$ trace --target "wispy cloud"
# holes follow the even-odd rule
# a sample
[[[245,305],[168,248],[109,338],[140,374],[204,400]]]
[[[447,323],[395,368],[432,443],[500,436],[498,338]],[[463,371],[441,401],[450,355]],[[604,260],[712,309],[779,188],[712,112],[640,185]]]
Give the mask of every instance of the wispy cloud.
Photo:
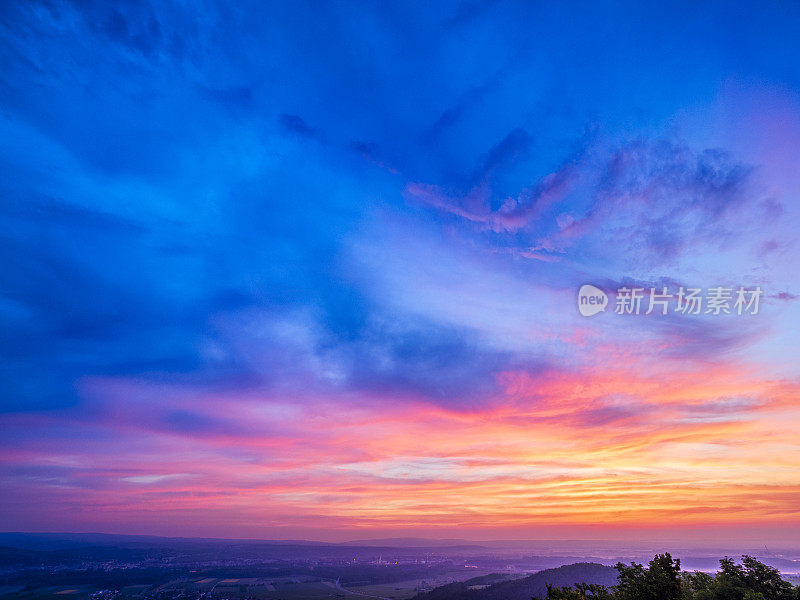
[[[595,522],[631,528],[653,519],[680,525],[754,523],[757,528],[796,522],[797,265],[800,184],[792,152],[800,140],[794,54],[772,45],[793,38],[791,9],[762,7],[766,28],[741,22],[730,32],[748,51],[744,67],[714,45],[706,23],[670,9],[643,9],[468,3],[427,7],[318,5],[311,21],[303,3],[169,5],[11,1],[0,14],[0,264],[0,427],[0,527],[45,530],[69,513],[77,529],[229,535],[335,530],[525,527],[532,531],[592,532]],[[619,286],[763,287],[762,311],[753,317],[579,315],[574,294],[584,282],[612,292]]]

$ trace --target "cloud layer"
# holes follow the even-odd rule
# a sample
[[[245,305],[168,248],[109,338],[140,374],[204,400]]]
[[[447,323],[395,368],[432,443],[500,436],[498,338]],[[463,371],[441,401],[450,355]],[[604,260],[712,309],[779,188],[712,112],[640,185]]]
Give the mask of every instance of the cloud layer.
[[[796,530],[798,501],[797,298],[798,175],[788,155],[800,142],[799,77],[791,53],[770,51],[777,44],[796,45],[785,14],[727,12],[725,22],[667,8],[559,6],[534,10],[523,3],[378,7],[356,3],[312,8],[299,3],[242,6],[50,2],[9,2],[0,13],[0,227],[0,380],[1,529],[344,538],[382,532],[451,532],[467,524],[479,535],[513,530],[528,535],[575,535],[662,524]],[[576,292],[583,282],[603,287],[763,287],[759,315],[599,315],[587,320],[576,311]]]

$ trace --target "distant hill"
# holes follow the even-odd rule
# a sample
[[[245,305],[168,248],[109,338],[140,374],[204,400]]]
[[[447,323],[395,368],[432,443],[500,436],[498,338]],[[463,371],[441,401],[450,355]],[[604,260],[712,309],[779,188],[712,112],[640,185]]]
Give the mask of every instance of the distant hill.
[[[145,535],[109,534],[97,533],[42,533],[0,532],[0,546],[45,551],[91,547],[106,546],[137,548],[221,546],[280,546],[355,549],[362,548],[375,548],[377,552],[399,548],[410,549],[433,549],[453,551],[459,550],[488,551],[487,547],[457,539],[439,540],[430,540],[423,538],[393,538],[346,542],[327,542],[304,540],[273,540],[251,539],[166,537]]]
[[[221,544],[254,545],[334,546],[331,543],[301,540],[276,540],[209,538],[172,537],[144,535],[111,534],[95,533],[68,533],[52,532],[38,533],[16,532],[0,532],[0,546],[40,550],[53,550],[95,546],[138,547],[217,545]]]
[[[481,543],[458,539],[449,538],[445,539],[435,539],[408,537],[398,537],[395,538],[367,539],[336,543],[339,545],[357,547],[380,547],[403,548],[458,548],[482,550],[486,550],[490,547]]]
[[[469,589],[480,584],[478,579],[450,584],[436,588],[430,592],[418,594],[414,600],[529,600],[533,598],[546,598],[547,584],[560,587],[571,586],[577,583],[591,583],[609,586],[616,585],[617,573],[615,568],[595,563],[578,563],[544,570],[524,578],[492,584],[482,589]]]
[[[140,561],[147,557],[147,552],[143,550],[105,546],[82,546],[71,548],[60,548],[56,550],[33,550],[24,548],[0,546],[0,568],[37,567],[72,564],[90,561],[102,562],[111,561]]]

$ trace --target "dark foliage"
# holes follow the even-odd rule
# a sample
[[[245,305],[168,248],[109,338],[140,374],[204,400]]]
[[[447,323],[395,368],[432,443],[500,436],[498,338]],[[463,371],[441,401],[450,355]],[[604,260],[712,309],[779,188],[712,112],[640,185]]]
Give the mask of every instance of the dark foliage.
[[[583,600],[587,599],[604,600],[800,600],[800,587],[796,588],[782,578],[779,571],[749,556],[743,556],[742,564],[737,564],[731,557],[720,560],[720,571],[713,576],[702,572],[681,572],[680,561],[667,554],[656,555],[647,567],[634,563],[627,565],[618,562],[616,567],[619,574],[618,584],[611,589],[600,586],[584,584],[560,588],[548,585],[548,600]]]

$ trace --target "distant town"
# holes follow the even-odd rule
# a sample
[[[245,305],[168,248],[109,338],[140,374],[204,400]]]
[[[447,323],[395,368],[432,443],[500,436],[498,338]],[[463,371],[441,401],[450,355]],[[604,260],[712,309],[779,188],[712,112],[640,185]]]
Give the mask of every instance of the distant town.
[[[644,547],[608,546],[593,554],[575,545],[534,542],[406,542],[337,544],[301,542],[151,538],[128,536],[17,534],[0,534],[0,599],[7,600],[287,600],[360,597],[399,600],[458,597],[458,593],[469,592],[478,600],[478,594],[515,581],[543,591],[550,582],[572,585],[576,576],[610,586],[616,577],[613,566],[617,561],[647,560]],[[787,581],[799,583],[800,550],[761,548],[759,558],[780,571]],[[685,567],[713,573],[718,563],[713,549],[687,549],[684,558]]]

